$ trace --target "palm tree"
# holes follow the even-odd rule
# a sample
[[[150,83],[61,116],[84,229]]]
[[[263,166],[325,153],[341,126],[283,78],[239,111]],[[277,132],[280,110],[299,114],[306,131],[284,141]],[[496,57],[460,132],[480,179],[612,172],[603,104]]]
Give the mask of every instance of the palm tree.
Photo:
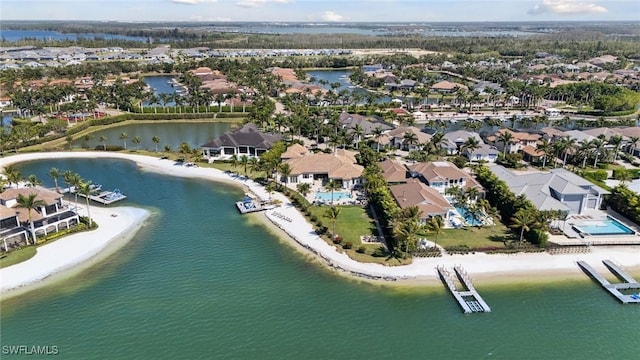
[[[243,155],[239,157],[239,162],[243,167],[245,177],[247,174],[247,169],[249,162],[249,158],[247,155]]]
[[[480,142],[477,138],[473,137],[469,137],[462,145],[460,151],[461,149],[461,153],[465,153],[463,152],[467,151],[469,152],[469,158],[471,161],[471,155],[475,150],[480,148],[481,147]]]
[[[630,152],[633,155],[635,151],[636,147],[636,145],[640,139],[640,137],[632,136],[629,137],[630,141],[629,146],[627,146],[631,149]]]
[[[378,127],[377,127],[373,130],[373,134],[375,141],[376,139],[377,151],[378,153],[380,150],[380,145],[379,140],[383,134],[383,132],[382,128]]]
[[[429,222],[427,224],[427,229],[435,234],[435,238],[434,241],[437,246],[437,242],[438,236],[444,226],[444,221],[442,217],[438,215],[430,218]]]
[[[42,199],[37,199],[37,193],[31,193],[26,196],[19,194],[17,199],[17,203],[20,208],[27,209],[28,213],[28,220],[31,232],[33,239],[33,244],[36,244],[37,242],[34,225],[32,219],[32,211],[47,205]]]
[[[85,145],[88,149],[89,146],[89,142],[96,136],[93,134],[86,134],[84,137]]]
[[[608,143],[608,144],[613,145],[614,145],[614,157],[613,162],[615,163],[617,160],[617,158],[623,139],[621,135],[614,135],[609,138]]]
[[[90,211],[89,196],[91,195],[93,191],[92,183],[90,180],[85,182],[81,181],[79,184],[78,188],[78,192],[85,197],[87,210],[89,228],[91,228],[93,223],[91,218]]]
[[[535,220],[532,215],[532,210],[524,208],[517,211],[511,219],[512,224],[509,226],[512,228],[521,230],[519,239],[520,243],[522,243],[525,230],[526,232],[530,231],[531,227],[535,222]]]
[[[100,136],[99,140],[103,145],[103,150],[106,151],[106,142],[107,138],[104,136]]]
[[[595,139],[591,141],[591,145],[595,154],[594,165],[592,166],[596,169],[599,156],[604,148],[604,141],[600,139]]]
[[[70,184],[74,186],[75,190],[75,209],[77,209],[78,205],[78,195],[79,187],[82,182],[82,179],[79,174],[75,173],[73,173],[70,178]]]
[[[27,187],[34,187],[42,184],[42,181],[36,177],[36,175],[31,174],[27,179]]]
[[[407,255],[411,249],[412,250],[416,248],[418,233],[421,228],[417,221],[405,220],[398,225],[395,230],[394,234],[397,240],[398,244],[404,243],[404,251]]]
[[[17,167],[14,165],[7,165],[4,171],[6,178],[9,183],[9,185],[14,184],[18,187],[18,184],[23,178]]]
[[[297,185],[297,191],[305,197],[308,195],[311,190],[311,187],[309,183],[301,183]]]
[[[158,152],[158,143],[159,145],[161,138],[157,136],[153,136],[152,138],[152,142],[154,143],[155,148],[155,152]]]
[[[48,173],[49,177],[51,177],[54,182],[56,192],[59,192],[58,185],[58,180],[60,176],[60,173],[59,169],[55,168],[51,168]]]
[[[356,124],[353,128],[353,134],[355,138],[355,146],[357,150],[358,146],[358,145],[362,139],[363,138],[361,138],[364,133],[364,130],[360,124]]]
[[[420,142],[416,134],[411,131],[408,131],[404,134],[403,139],[403,144],[406,145],[408,151],[410,145],[416,145]]]
[[[132,141],[135,145],[136,143],[136,150],[140,149],[139,148],[139,144],[140,144],[142,140],[140,136],[135,136],[133,140]]]
[[[576,147],[577,141],[575,138],[572,138],[568,136],[560,139],[559,149],[563,152],[563,168],[565,167],[566,163],[567,154],[574,151]]]
[[[341,184],[337,181],[333,179],[330,179],[325,186],[331,193],[331,204],[333,204],[334,195],[334,191],[337,190],[339,190],[341,188]]]
[[[230,159],[231,163],[231,166],[234,170],[238,165],[239,160],[237,154],[233,154]]]
[[[331,220],[333,229],[332,234],[334,238],[337,236],[336,231],[336,223],[341,211],[341,208],[332,206],[326,209],[323,216]]]
[[[498,141],[503,143],[503,155],[506,156],[506,152],[508,144],[510,144],[513,138],[513,134],[509,131],[503,131],[498,137]]]
[[[122,141],[123,139],[124,146],[124,150],[127,150],[127,144],[126,139],[130,138],[129,137],[127,133],[123,132],[119,135],[119,137]]]
[[[278,170],[280,173],[283,179],[284,179],[283,184],[285,184],[289,182],[289,177],[291,173],[292,170],[290,164],[286,162],[282,162],[278,167]]]
[[[542,167],[545,168],[547,160],[548,155],[553,149],[553,145],[546,139],[542,139],[541,143],[537,145],[538,152],[539,151],[540,151],[544,153]]]

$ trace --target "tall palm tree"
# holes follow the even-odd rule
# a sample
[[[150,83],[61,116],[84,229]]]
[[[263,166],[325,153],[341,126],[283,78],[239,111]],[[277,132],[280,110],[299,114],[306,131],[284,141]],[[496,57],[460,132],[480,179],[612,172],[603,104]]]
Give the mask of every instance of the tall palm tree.
[[[593,167],[596,169],[599,156],[602,152],[604,148],[604,141],[600,139],[594,139],[591,141],[591,145],[595,156],[594,163]]]
[[[252,173],[259,170],[259,163],[258,158],[254,157],[250,157],[252,158],[249,158],[249,162],[248,167],[250,172]]]
[[[301,183],[297,185],[297,191],[305,197],[308,195],[311,190],[311,187],[309,183]]]
[[[438,215],[430,218],[427,224],[427,229],[432,232],[434,233],[435,237],[434,241],[437,247],[437,242],[438,236],[444,226],[444,221],[442,217]]]
[[[630,142],[628,146],[630,149],[630,153],[633,155],[635,151],[636,147],[636,145],[640,139],[640,137],[632,136],[629,137],[630,141]]]
[[[51,168],[48,173],[49,177],[51,177],[54,182],[56,192],[59,192],[58,184],[58,180],[60,176],[60,172],[59,169],[55,168]]]
[[[623,139],[621,135],[615,135],[611,136],[608,141],[608,145],[609,144],[614,146],[614,157],[613,162],[615,163],[617,160],[618,155]]]
[[[549,139],[542,139],[541,143],[537,145],[538,152],[539,151],[540,151],[544,153],[543,158],[543,162],[542,167],[545,168],[548,157],[548,155],[553,149],[553,145],[547,140]]]
[[[506,156],[506,152],[508,144],[510,144],[513,138],[513,134],[509,131],[504,131],[499,135],[497,140],[503,144],[503,155]]]
[[[377,152],[381,151],[380,150],[380,145],[379,140],[383,134],[383,132],[382,128],[378,127],[376,127],[373,131],[373,135],[376,142],[377,148]]]
[[[410,147],[410,145],[418,145],[419,141],[418,136],[414,133],[412,131],[408,131],[404,134],[403,139],[403,145],[407,146],[407,151]]]
[[[339,190],[342,187],[340,183],[337,181],[333,179],[330,179],[325,186],[331,193],[331,204],[333,204],[334,196],[334,192],[335,190]]]
[[[42,181],[35,176],[37,175],[32,175],[29,175],[27,179],[27,187],[34,187],[42,184]]]
[[[126,141],[129,137],[127,133],[123,132],[119,135],[120,140],[123,140],[124,146],[124,150],[127,150],[127,143]]]
[[[8,182],[9,182],[9,185],[14,184],[18,187],[18,184],[23,178],[20,172],[16,166],[14,165],[7,165],[4,170],[4,173]]]
[[[233,154],[230,159],[231,163],[231,167],[234,169],[238,166],[239,160],[237,154]]]
[[[75,192],[74,196],[75,200],[75,209],[77,209],[78,205],[78,203],[79,187],[83,180],[82,179],[79,174],[75,173],[73,173],[70,178],[70,182],[73,187],[75,188]]]
[[[463,152],[467,151],[469,152],[469,158],[471,161],[471,155],[475,150],[480,148],[480,142],[477,138],[473,137],[469,137],[462,145],[460,151],[461,149],[461,153],[465,153]]]
[[[248,174],[247,169],[249,162],[249,158],[247,155],[243,155],[239,157],[239,162],[243,167],[245,176]]]
[[[161,137],[155,136],[152,137],[152,141],[154,144],[155,148],[155,152],[158,152],[158,145],[160,142],[160,138]]]
[[[567,154],[574,151],[576,147],[577,143],[577,139],[567,136],[560,139],[560,143],[559,148],[562,153],[563,151],[563,168],[565,167],[566,163]]]
[[[289,177],[291,173],[292,170],[290,164],[286,162],[282,162],[278,167],[278,170],[280,173],[283,179],[284,179],[283,184],[285,184],[289,182]]]
[[[90,180],[85,182],[81,181],[78,187],[78,192],[85,197],[88,217],[89,228],[91,228],[93,223],[92,220],[90,212],[90,208],[89,197],[92,194],[93,190],[92,183]]]
[[[336,231],[336,224],[338,219],[341,212],[341,208],[333,206],[331,206],[326,209],[324,213],[324,217],[329,218],[332,223],[332,236],[335,237],[337,236]]]
[[[535,222],[535,220],[530,209],[523,208],[517,211],[511,219],[512,225],[511,223],[510,227],[516,229],[520,229],[520,236],[519,240],[521,244],[522,243],[525,230],[526,232],[530,231],[531,227]]]
[[[25,208],[28,212],[28,219],[32,237],[33,239],[33,244],[37,244],[37,240],[35,232],[34,224],[32,218],[32,211],[47,205],[42,199],[37,199],[37,193],[31,193],[26,196],[19,194],[17,199],[17,203],[20,208]]]
[[[103,150],[106,151],[106,142],[107,138],[104,136],[100,136],[99,140],[103,145]]]
[[[412,250],[416,248],[418,237],[418,233],[421,228],[417,221],[404,220],[395,228],[394,235],[396,238],[399,245],[404,243],[404,253],[408,254],[410,250]]]
[[[135,145],[136,143],[136,150],[140,149],[139,148],[139,144],[141,143],[142,139],[140,136],[135,136],[133,140],[132,141]]]

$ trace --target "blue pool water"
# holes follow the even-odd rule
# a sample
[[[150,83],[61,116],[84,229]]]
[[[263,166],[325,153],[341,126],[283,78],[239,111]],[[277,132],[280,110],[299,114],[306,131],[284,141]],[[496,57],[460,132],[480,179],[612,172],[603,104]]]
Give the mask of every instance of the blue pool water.
[[[316,195],[316,199],[328,202],[331,201],[332,197],[331,192],[325,192],[319,191],[314,195]],[[350,198],[350,193],[348,192],[334,192],[333,195],[333,201],[337,201],[344,198]]]
[[[582,225],[577,225],[573,227],[583,234],[596,235],[613,235],[632,234],[635,232],[623,224],[612,218],[608,218],[608,219],[600,221],[592,221],[588,224]]]
[[[475,224],[479,223],[479,221],[474,219],[471,213],[468,213],[464,208],[459,206],[455,206],[456,211],[463,217],[468,224]]]

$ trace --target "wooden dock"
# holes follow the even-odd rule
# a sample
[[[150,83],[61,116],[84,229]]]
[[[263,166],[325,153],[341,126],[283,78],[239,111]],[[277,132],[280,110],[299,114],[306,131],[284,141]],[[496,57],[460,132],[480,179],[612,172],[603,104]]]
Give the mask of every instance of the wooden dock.
[[[623,304],[640,303],[640,284],[631,276],[620,268],[610,260],[604,260],[603,262],[606,267],[623,282],[613,284],[584,261],[578,261],[577,263],[584,272],[586,273],[612,295],[618,299]],[[626,290],[632,292],[636,290],[634,294],[625,294],[620,290]]]
[[[487,303],[483,300],[474,287],[465,270],[460,266],[455,266],[452,273],[444,267],[439,266],[436,268],[441,279],[458,302],[464,313],[492,312]],[[464,289],[459,290],[455,283],[456,276]]]

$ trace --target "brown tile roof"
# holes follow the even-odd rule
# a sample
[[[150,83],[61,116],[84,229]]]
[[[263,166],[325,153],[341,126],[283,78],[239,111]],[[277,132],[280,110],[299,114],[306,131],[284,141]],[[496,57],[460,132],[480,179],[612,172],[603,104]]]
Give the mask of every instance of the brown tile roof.
[[[431,89],[436,90],[453,90],[456,88],[461,88],[468,89],[468,87],[464,85],[456,83],[450,82],[445,80],[434,84],[431,87]]]
[[[282,81],[287,81],[298,80],[296,75],[294,69],[288,68],[282,68],[276,67],[271,70],[272,75],[279,76],[282,78]]]
[[[347,156],[336,154],[317,153],[319,154],[309,154],[303,157],[286,160],[291,168],[291,175],[326,173],[330,179],[351,179],[360,177],[362,175],[364,168],[353,161]]]
[[[489,137],[488,139],[494,139],[490,141],[496,141],[499,135],[503,133],[508,132],[512,134],[513,140],[511,140],[517,142],[524,141],[536,141],[540,139],[542,137],[538,134],[532,134],[524,132],[514,132],[508,129],[501,129],[496,132],[494,136]]]
[[[23,188],[7,188],[4,192],[0,193],[0,200],[6,201],[9,200],[17,199],[19,195],[28,196],[31,194],[36,194],[36,200],[41,200],[45,202],[47,206],[56,203],[58,199],[62,198],[63,195],[47,189],[40,187],[27,187]]]
[[[281,154],[281,159],[285,160],[288,159],[299,158],[304,156],[308,154],[309,150],[305,147],[297,143],[295,143],[288,147],[286,151]]]
[[[405,134],[410,132],[415,134],[417,136],[419,144],[424,144],[430,141],[432,137],[432,135],[422,132],[421,129],[414,126],[408,127],[399,127],[388,132],[387,134],[392,137],[399,139],[403,139]]]
[[[444,214],[453,207],[437,190],[433,189],[416,179],[411,179],[405,184],[401,184],[390,186],[390,190],[395,200],[402,209],[413,206],[418,206],[421,212],[421,217],[440,215]]]
[[[527,154],[533,157],[538,157],[543,156],[545,155],[544,151],[540,151],[534,147],[529,145],[523,147],[522,151]]]
[[[409,167],[412,172],[419,174],[430,183],[433,181],[445,181],[451,179],[459,179],[466,178],[465,188],[470,188],[474,187],[481,188],[480,184],[467,173],[459,168],[453,163],[446,161],[439,161],[435,162],[418,163]]]
[[[16,209],[12,208],[9,208],[5,206],[0,205],[0,219],[4,219],[16,216]]]
[[[382,170],[382,175],[389,183],[406,182],[408,177],[407,174],[408,172],[406,167],[402,164],[398,162],[393,160],[388,159],[379,163]]]

